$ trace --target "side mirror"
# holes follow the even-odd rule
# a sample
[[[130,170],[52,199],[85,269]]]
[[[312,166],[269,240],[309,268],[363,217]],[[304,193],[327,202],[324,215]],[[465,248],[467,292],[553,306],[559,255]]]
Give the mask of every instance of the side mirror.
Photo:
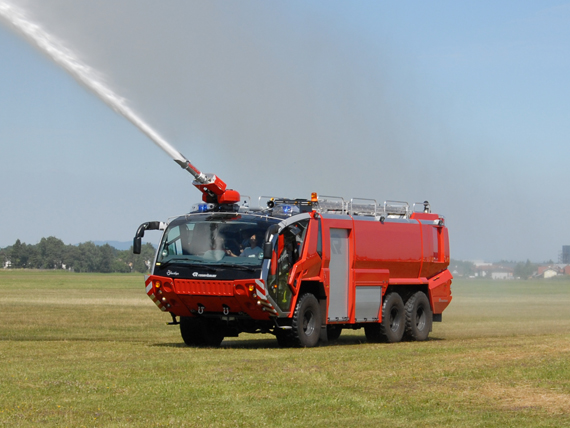
[[[141,237],[135,237],[133,241],[133,254],[139,254],[141,253],[142,239]]]
[[[163,230],[166,224],[156,221],[152,222],[147,222],[140,225],[136,233],[135,237],[133,241],[133,254],[141,254],[142,238],[144,235],[145,230]]]
[[[267,230],[265,235],[265,239],[263,245],[263,255],[264,259],[272,259],[273,245],[271,241],[274,234],[275,236],[279,231],[279,225],[277,224],[272,224]]]
[[[267,230],[265,236],[265,241],[263,242],[267,242],[271,240],[272,236],[273,235],[277,234],[279,231],[279,225],[277,224],[272,224]]]
[[[264,259],[271,259],[272,257],[273,251],[273,247],[272,242],[264,242],[263,247],[263,255]]]

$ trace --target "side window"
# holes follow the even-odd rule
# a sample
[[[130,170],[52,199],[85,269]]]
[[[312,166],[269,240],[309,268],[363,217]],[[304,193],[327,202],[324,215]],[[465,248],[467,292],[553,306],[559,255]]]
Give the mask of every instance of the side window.
[[[163,254],[163,256],[171,255],[175,255],[182,254],[182,247],[180,239],[180,226],[175,226],[169,230],[166,237],[167,241],[166,242],[165,247],[167,254]]]
[[[292,264],[296,263],[301,256],[303,251],[306,234],[309,222],[309,220],[304,220],[297,223],[292,227],[291,232],[294,236],[294,240],[293,244],[294,246],[293,255],[293,259]]]
[[[169,229],[166,234],[161,257],[163,258],[168,256],[190,254],[189,248],[189,244],[192,237],[192,232],[193,226],[191,229],[186,225],[178,225]]]

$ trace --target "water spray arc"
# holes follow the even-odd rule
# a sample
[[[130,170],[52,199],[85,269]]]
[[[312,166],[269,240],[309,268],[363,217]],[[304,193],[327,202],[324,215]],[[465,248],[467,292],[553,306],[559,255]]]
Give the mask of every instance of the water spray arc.
[[[203,200],[206,202],[222,204],[232,204],[240,201],[240,196],[238,192],[231,190],[226,190],[226,184],[215,175],[202,173],[196,167],[128,106],[126,100],[118,95],[106,85],[96,71],[81,61],[74,53],[36,23],[29,18],[23,10],[6,1],[0,1],[0,16],[28,40],[57,64],[63,68],[77,81],[96,95],[115,111],[130,121],[171,157],[178,164],[195,178],[193,183],[203,194]]]
[[[328,197],[313,193],[310,199],[292,199],[273,196],[260,197],[267,207],[238,204],[240,196],[215,175],[203,173],[161,137],[129,107],[127,102],[112,91],[94,70],[84,64],[68,49],[6,0],[0,0],[0,15],[83,85],[135,125],[195,178],[193,183],[203,194],[203,203],[197,204],[190,212],[165,222],[151,221],[140,225],[133,240],[133,253],[140,254],[145,231],[162,230],[163,234],[145,283],[146,293],[161,311],[170,313],[173,325],[179,325],[182,339],[189,346],[217,346],[227,337],[236,337],[242,333],[272,333],[280,346],[313,347],[338,338],[343,329],[363,329],[369,342],[398,342],[405,340],[427,341],[433,322],[442,321],[442,313],[452,300],[448,231],[443,216],[432,212],[428,201],[411,205],[406,202],[389,201],[379,204],[376,199]]]

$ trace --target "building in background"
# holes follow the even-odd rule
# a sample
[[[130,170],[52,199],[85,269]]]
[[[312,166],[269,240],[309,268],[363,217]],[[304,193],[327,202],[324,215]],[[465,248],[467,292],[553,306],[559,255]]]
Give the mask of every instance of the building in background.
[[[566,245],[562,246],[562,252],[561,254],[560,263],[565,264],[570,264],[570,245]]]

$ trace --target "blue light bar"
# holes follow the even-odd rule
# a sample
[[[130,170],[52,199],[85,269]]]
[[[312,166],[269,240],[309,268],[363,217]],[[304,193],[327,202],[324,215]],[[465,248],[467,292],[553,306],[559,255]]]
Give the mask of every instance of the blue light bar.
[[[281,204],[274,207],[273,213],[276,214],[288,215],[292,215],[300,213],[300,210],[298,206],[292,205]]]
[[[192,207],[192,212],[207,212],[213,210],[214,206],[215,205],[211,203],[207,203],[201,202],[203,203],[194,204]]]

